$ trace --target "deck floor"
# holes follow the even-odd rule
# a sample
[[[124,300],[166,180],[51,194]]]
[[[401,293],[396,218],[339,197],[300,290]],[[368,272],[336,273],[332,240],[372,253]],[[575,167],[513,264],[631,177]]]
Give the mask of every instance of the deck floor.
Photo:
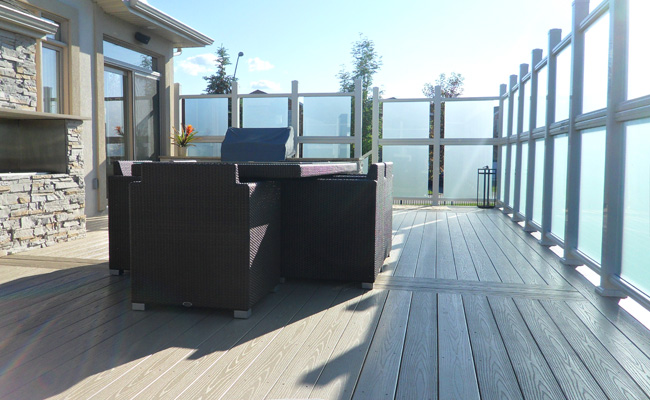
[[[0,399],[68,398],[73,399],[144,398],[267,399],[545,399],[650,399],[650,332],[613,301],[595,295],[593,285],[572,268],[562,265],[556,256],[497,210],[412,208],[394,208],[393,249],[373,290],[366,291],[347,283],[289,281],[256,305],[249,320],[236,320],[226,311],[153,306],[145,312],[130,311],[129,276],[108,275],[105,219],[90,220],[88,238],[68,243],[0,258]]]

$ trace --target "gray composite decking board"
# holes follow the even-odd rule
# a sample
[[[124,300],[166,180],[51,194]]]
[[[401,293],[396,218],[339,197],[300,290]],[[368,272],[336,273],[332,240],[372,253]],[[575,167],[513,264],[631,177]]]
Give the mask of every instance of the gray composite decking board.
[[[364,303],[364,299],[370,292],[357,288],[349,287],[344,289],[336,300],[338,304],[329,308],[310,336],[302,345],[289,365],[282,374],[282,379],[277,381],[265,397],[273,399],[292,398],[307,398],[311,392],[321,372],[325,366],[341,336],[348,325],[359,304]]]
[[[480,398],[478,383],[474,364],[461,295],[455,294],[439,293],[438,298],[438,332],[439,348],[438,352],[439,390],[439,396],[440,400],[449,399],[461,399],[468,400]]]
[[[13,357],[23,363],[39,356],[42,352],[48,351],[53,342],[60,345],[74,339],[95,328],[97,324],[98,318],[107,319],[112,312],[116,312],[116,317],[122,314],[128,307],[122,302],[128,302],[128,287],[124,288],[118,291],[101,291],[97,293],[103,298],[87,303],[79,303],[81,307],[71,310],[65,309],[51,309],[46,312],[39,312],[35,314],[38,318],[38,323],[30,324],[32,328],[23,330],[19,333],[3,332],[0,336],[4,339],[0,340],[0,374],[4,372],[5,368],[11,361]]]
[[[396,233],[405,217],[407,212],[405,211],[399,211],[393,210],[392,225],[392,232],[393,236]]]
[[[494,238],[501,250],[520,273],[521,276],[525,283],[542,284],[546,283],[551,284],[558,284],[563,281],[558,275],[548,272],[543,274],[536,270],[531,262],[522,255],[512,243],[504,239],[503,234],[485,214],[477,215],[477,216]]]
[[[137,365],[150,369],[157,369],[156,376],[147,381],[139,382],[140,388],[140,394],[145,393],[147,398],[157,398],[162,397],[171,390],[181,388],[183,382],[188,385],[193,379],[213,362],[214,358],[207,360],[208,356],[217,358],[219,354],[223,355],[251,331],[286,299],[291,295],[296,288],[294,284],[286,284],[281,286],[279,292],[265,297],[256,305],[250,318],[241,320],[232,319],[232,313],[224,310],[216,311],[213,324],[208,323],[194,325],[192,334],[179,338],[167,360],[161,360],[157,358],[153,361],[154,365],[147,361],[142,365]],[[72,399],[79,398],[88,398],[96,393],[100,397],[123,387],[121,376],[128,373],[131,367],[127,363],[113,362],[109,355],[95,359],[97,369],[105,371],[97,377],[93,377],[92,385],[84,385],[80,388],[71,388],[66,392]],[[220,323],[224,316],[227,320],[224,324]],[[109,348],[101,351],[110,352]]]
[[[640,349],[598,310],[591,303],[585,302],[578,303],[568,302],[568,306],[590,331],[602,344],[609,352],[625,369],[645,392],[646,396],[650,397],[650,359],[648,354],[643,353]]]
[[[44,398],[55,395],[75,382],[78,375],[89,376],[101,371],[93,369],[94,362],[78,364],[73,368],[63,368],[64,364],[81,356],[85,358],[94,356],[95,351],[94,347],[107,341],[112,341],[116,346],[106,356],[110,358],[112,354],[121,356],[128,353],[133,344],[149,333],[160,328],[164,329],[171,320],[178,318],[179,314],[169,310],[168,311],[141,313],[128,312],[128,302],[124,302],[124,317],[112,319],[78,340],[61,346],[56,346],[52,343],[53,350],[0,376],[0,399],[33,398]],[[51,384],[40,386],[33,383],[37,380],[47,382]],[[57,375],[56,380],[49,378],[53,373]]]
[[[288,300],[281,303],[244,336],[230,346],[223,352],[219,351],[206,355],[201,362],[195,364],[183,379],[174,379],[174,383],[163,397],[202,398],[214,398],[219,396],[229,389],[231,380],[236,378],[251,365],[259,355],[290,322],[303,307],[314,295],[316,288],[312,285],[302,285],[293,292]],[[152,396],[161,396],[162,392],[152,393]]]
[[[545,299],[549,298],[562,300],[585,301],[584,297],[572,287],[566,286],[555,287],[546,285],[532,285],[509,283],[478,281],[467,281],[440,279],[422,278],[413,278],[390,276],[379,276],[375,283],[375,287],[403,289],[415,291],[418,290],[426,290],[438,292],[481,295],[513,297],[536,298]]]
[[[185,331],[173,340],[173,346],[168,346],[164,344],[157,349],[150,349],[150,355],[108,369],[94,378],[89,384],[70,388],[61,394],[61,398],[78,399],[93,397],[105,399],[114,398],[137,398],[146,387],[162,377],[167,370],[190,358],[198,345],[225,327],[233,318],[229,313],[220,310],[213,312],[205,312],[206,317]]]
[[[89,270],[84,270],[77,273],[68,275],[40,284],[34,284],[30,283],[31,286],[22,291],[15,292],[5,295],[0,301],[0,321],[9,314],[15,313],[36,304],[47,304],[49,307],[49,302],[54,302],[61,296],[69,296],[71,291],[73,295],[88,291],[87,285],[95,281],[107,280],[107,274],[99,274],[95,271]],[[32,281],[38,281],[40,277],[35,276],[26,279]]]
[[[648,329],[618,305],[618,299],[603,297],[595,293],[593,285],[572,267],[563,265],[556,254],[547,248],[539,245],[534,237],[520,229],[518,225],[514,224],[505,217],[496,212],[488,213],[498,227],[503,228],[503,233],[507,239],[512,241],[525,255],[537,265],[555,270],[564,279],[600,310],[601,313],[622,331],[646,354],[650,355],[650,342],[648,338]]]
[[[62,271],[41,269],[42,273],[38,274],[31,274],[25,277],[2,284],[0,294],[0,304],[4,301],[8,301],[17,297],[25,297],[39,292],[39,286],[46,288],[71,280],[78,279],[81,272],[86,270],[82,268],[78,270],[64,270]]]
[[[412,294],[407,291],[392,290],[389,293],[374,335],[353,395],[353,399],[394,399],[400,370],[400,366],[409,315]]]
[[[539,302],[534,300],[514,299],[515,303],[552,370],[566,397],[573,399],[607,399],[606,395],[577,354],[561,333]]]
[[[223,393],[223,398],[242,399],[254,399],[263,398],[278,381],[282,379],[281,375],[302,346],[314,332],[329,308],[335,305],[336,298],[340,298],[344,286],[327,287],[323,286],[316,289],[315,294],[280,333],[248,367],[240,373],[240,377],[236,381],[230,380],[231,387]],[[210,390],[216,395],[220,393]]]
[[[399,379],[395,399],[401,399],[438,400],[438,377],[437,364],[438,360],[437,349],[437,294],[429,292],[413,292],[402,358],[400,368]]]
[[[128,286],[128,282],[123,282],[118,279],[113,279],[106,277],[81,285],[76,289],[70,290],[53,296],[42,302],[29,302],[29,304],[23,307],[21,303],[16,303],[14,311],[3,315],[0,319],[0,335],[7,334],[17,335],[36,326],[40,325],[44,322],[49,322],[48,328],[51,329],[54,322],[60,325],[60,321],[52,321],[51,315],[59,315],[65,312],[72,312],[76,309],[84,306],[89,302],[97,300],[101,301],[112,292]]]
[[[461,280],[479,280],[478,275],[467,244],[467,241],[460,225],[460,219],[466,215],[458,212],[457,214],[448,215],[448,222],[449,230],[453,251],[457,277]]]
[[[436,225],[437,229],[437,243],[436,278],[443,279],[457,279],[456,268],[454,262],[453,249],[452,247],[447,218],[448,213],[439,213]]]
[[[625,370],[580,320],[563,302],[540,301],[542,305],[568,342],[608,397],[614,399],[640,399],[647,398],[647,395]]]
[[[458,219],[466,244],[475,267],[476,273],[480,281],[501,282],[501,279],[494,266],[490,260],[477,234],[469,220],[466,214],[457,214],[459,215]]]
[[[424,277],[435,278],[436,268],[436,262],[437,244],[436,234],[438,221],[437,220],[437,213],[433,212],[426,212],[426,217],[420,250],[416,267],[415,276],[418,277]]]
[[[70,258],[43,256],[23,256],[21,252],[20,255],[14,255],[1,258],[2,265],[23,266],[28,266],[34,268],[52,269],[61,270],[90,266],[103,267],[108,268],[108,262],[105,260]]]
[[[385,261],[383,266],[382,273],[392,275],[394,272],[400,259],[409,236],[412,225],[416,215],[416,212],[408,212],[405,217],[393,238],[392,245],[392,249],[389,256]]]
[[[418,262],[419,255],[423,240],[424,226],[426,219],[427,212],[418,212],[415,217],[407,239],[404,245],[402,253],[394,271],[392,275],[412,277],[415,276],[416,267]]]
[[[0,288],[9,285],[11,282],[21,280],[31,276],[43,274],[44,272],[48,272],[40,268],[28,267],[20,266],[0,265]]]
[[[335,348],[318,378],[308,398],[349,400],[352,396],[380,317],[389,291],[374,290],[364,298],[364,304],[358,305],[350,322],[341,336]]]
[[[519,273],[501,250],[498,244],[475,214],[467,214],[469,220],[478,237],[482,244],[489,259],[494,266],[502,282],[520,283],[524,282]]]
[[[552,400],[566,398],[563,393],[549,365],[540,350],[528,327],[514,304],[512,299],[496,297],[488,297],[488,301],[510,359],[520,387],[525,399],[545,399]]]
[[[512,365],[501,336],[493,316],[492,311],[486,297],[482,296],[464,295],[463,300],[471,345],[476,366],[476,370],[482,399],[522,399],[523,395],[517,381]]]

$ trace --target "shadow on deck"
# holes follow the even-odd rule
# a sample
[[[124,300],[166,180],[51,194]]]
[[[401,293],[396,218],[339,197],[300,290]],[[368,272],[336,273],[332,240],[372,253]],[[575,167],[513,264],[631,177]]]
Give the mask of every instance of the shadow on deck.
[[[227,311],[153,306],[149,312],[133,312],[130,308],[130,276],[110,276],[101,248],[106,232],[102,220],[93,221],[92,235],[73,243],[0,258],[0,399],[45,398],[278,398],[369,399],[576,398],[644,399],[650,396],[650,333],[613,300],[598,297],[589,282],[499,212],[468,209],[395,208],[393,249],[373,291],[364,291],[355,285],[330,282],[289,281],[254,307],[251,319],[235,321]]]

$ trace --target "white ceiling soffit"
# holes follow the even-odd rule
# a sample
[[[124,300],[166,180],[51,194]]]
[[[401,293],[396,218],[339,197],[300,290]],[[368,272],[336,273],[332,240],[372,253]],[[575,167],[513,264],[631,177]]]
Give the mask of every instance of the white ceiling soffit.
[[[149,32],[167,39],[172,42],[173,47],[185,48],[190,47],[203,47],[213,44],[213,39],[197,31],[146,3],[141,0],[94,0],[106,13],[133,24],[141,28],[141,32],[145,34]]]

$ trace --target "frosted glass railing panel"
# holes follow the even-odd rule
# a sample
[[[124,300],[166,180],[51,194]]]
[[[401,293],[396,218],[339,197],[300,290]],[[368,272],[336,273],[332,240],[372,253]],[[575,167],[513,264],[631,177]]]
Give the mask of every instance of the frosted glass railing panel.
[[[492,101],[464,101],[460,102],[446,102],[444,118],[445,127],[444,132],[445,138],[492,138],[494,135],[494,109],[498,106],[498,102]]]
[[[302,158],[350,158],[350,144],[302,144]]]
[[[184,99],[184,109],[185,123],[193,126],[198,132],[198,136],[224,136],[229,126],[228,115],[228,98],[205,98],[201,99]]]
[[[492,167],[493,147],[484,145],[460,146],[445,145],[445,149],[443,194],[445,198],[454,199],[476,199],[477,193],[477,183],[478,169],[485,166]]]
[[[499,196],[500,194],[500,200],[505,203],[505,196],[506,166],[506,162],[507,152],[505,146],[500,146],[500,153],[501,165],[500,167],[501,169],[499,173],[500,178],[499,185],[500,191]]]
[[[606,13],[585,31],[585,60],[583,94],[583,114],[607,107],[608,65],[609,39],[609,13]]]
[[[303,136],[350,136],[351,128],[351,97],[324,97],[320,98],[314,97],[306,97],[303,101]]]
[[[538,71],[538,81],[537,104],[536,127],[542,127],[546,126],[546,110],[547,106],[546,102],[548,79],[548,67],[544,67]]]
[[[578,236],[578,249],[592,259],[599,263],[601,259],[603,215],[604,177],[606,131],[603,127],[594,129],[586,130],[581,133],[582,137],[580,192]]]
[[[389,102],[383,104],[383,138],[429,138],[430,126],[429,118],[430,110],[430,102]]]
[[[519,210],[520,214],[525,215],[526,206],[526,197],[528,163],[528,143],[524,142],[521,146],[522,155],[521,158],[522,162],[521,166],[520,183],[520,189]]]
[[[195,145],[187,148],[187,155],[193,157],[221,157],[221,143],[196,143]]]
[[[516,135],[518,132],[517,133],[518,125],[519,107],[519,103],[518,96],[519,98],[519,93],[520,92],[516,91],[512,93],[513,109],[513,118],[512,131],[512,135]]]
[[[526,132],[529,131],[530,117],[530,79],[523,84],[524,101],[523,110],[523,123],[522,132]]]
[[[650,157],[648,157],[648,148],[650,148],[650,119],[626,123],[626,152],[622,247],[622,269],[621,276],[646,294],[650,294],[650,276],[648,269],[648,254],[650,254]]]
[[[382,162],[393,162],[393,195],[396,197],[424,197],[428,196],[429,190],[429,146],[391,146],[383,145]]]
[[[535,141],[535,159],[534,184],[533,207],[531,219],[538,224],[541,225],[542,215],[544,168],[545,147],[545,143],[544,139],[539,139]]]
[[[244,98],[242,105],[242,127],[246,128],[281,127],[289,127],[288,116],[289,112],[288,105],[288,98]]]
[[[509,111],[510,97],[508,97],[504,102],[502,130],[502,137],[507,137],[508,135],[508,129]]]
[[[566,197],[567,169],[568,143],[568,135],[562,135],[554,137],[554,157],[553,180],[553,194],[551,220],[551,232],[560,239],[564,240],[565,219]]]
[[[513,208],[514,204],[515,173],[516,167],[515,163],[516,157],[516,147],[512,143],[509,147],[510,168],[509,187],[509,198],[508,205]]]
[[[555,122],[556,122],[568,119],[569,115],[570,93],[571,60],[571,47],[569,44],[557,57],[556,95]]]
[[[648,0],[629,0],[629,33],[628,56],[628,73],[627,98],[631,99],[647,95],[650,95],[650,79],[648,79],[648,39],[650,36],[650,3]]]

